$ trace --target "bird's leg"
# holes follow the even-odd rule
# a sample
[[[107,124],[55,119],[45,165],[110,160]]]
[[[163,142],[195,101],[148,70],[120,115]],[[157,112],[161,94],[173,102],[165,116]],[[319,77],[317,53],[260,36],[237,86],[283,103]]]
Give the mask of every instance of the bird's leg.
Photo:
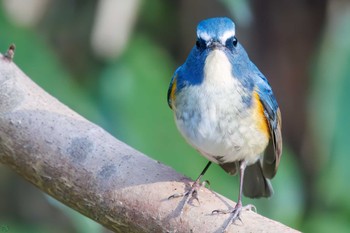
[[[194,199],[198,201],[199,203],[198,194],[198,189],[203,186],[206,182],[201,183],[201,179],[211,164],[210,160],[193,184],[189,190],[183,193],[180,193],[174,194],[168,197],[168,199],[176,198],[185,196],[187,197],[184,203],[186,204],[187,203],[191,200],[189,199]]]
[[[216,214],[231,214],[230,219],[224,230],[224,233],[228,228],[228,227],[238,219],[238,220],[242,220],[240,218],[240,214],[242,210],[252,210],[256,211],[256,210],[255,206],[250,204],[245,206],[242,206],[242,192],[243,188],[244,172],[246,167],[246,163],[244,160],[239,162],[240,168],[240,182],[239,191],[238,200],[235,206],[232,210],[215,210],[211,213]]]

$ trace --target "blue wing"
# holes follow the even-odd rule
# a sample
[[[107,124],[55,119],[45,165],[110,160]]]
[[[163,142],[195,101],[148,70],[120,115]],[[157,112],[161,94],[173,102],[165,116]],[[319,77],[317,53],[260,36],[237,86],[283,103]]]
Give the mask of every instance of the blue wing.
[[[271,87],[268,82],[264,75],[255,67],[258,75],[255,76],[255,81],[260,100],[264,108],[264,114],[267,120],[269,127],[273,145],[274,153],[270,154],[265,154],[263,161],[263,167],[264,175],[268,178],[272,178],[276,174],[280,160],[282,151],[282,141],[281,126],[282,126],[280,109],[279,108],[276,100],[272,91]]]

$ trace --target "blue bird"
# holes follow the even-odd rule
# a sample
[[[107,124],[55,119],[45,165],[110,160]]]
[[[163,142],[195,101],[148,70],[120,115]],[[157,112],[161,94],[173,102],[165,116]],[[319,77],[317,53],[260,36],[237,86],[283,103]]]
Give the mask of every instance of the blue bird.
[[[229,174],[234,175],[239,171],[240,183],[237,205],[231,210],[216,210],[212,213],[232,213],[230,223],[240,218],[240,212],[245,209],[253,209],[252,205],[242,206],[242,191],[245,196],[252,198],[269,197],[274,193],[269,180],[275,176],[280,161],[282,150],[281,115],[278,105],[271,88],[266,78],[250,60],[245,50],[238,41],[236,36],[235,25],[229,18],[212,18],[201,21],[197,27],[197,40],[186,61],[175,72],[171,80],[167,95],[168,105],[173,111],[176,124],[178,129],[187,142],[209,160],[206,166],[189,191],[182,194],[175,194],[168,198],[188,196],[187,203],[191,197],[197,199],[197,190],[201,185],[200,180],[213,161],[218,164]],[[272,146],[272,153],[263,154],[268,145]]]

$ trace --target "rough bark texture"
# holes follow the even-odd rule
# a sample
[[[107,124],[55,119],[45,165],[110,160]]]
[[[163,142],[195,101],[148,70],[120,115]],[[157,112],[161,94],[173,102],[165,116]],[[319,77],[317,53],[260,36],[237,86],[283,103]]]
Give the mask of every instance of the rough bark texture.
[[[235,203],[207,189],[203,188],[200,194],[201,205],[186,206],[183,212],[180,216],[180,210],[183,204],[182,198],[167,201],[167,197],[176,192],[183,192],[192,182],[188,179],[178,174],[173,170],[146,156],[114,138],[104,130],[80,116],[48,94],[29,79],[12,61],[11,48],[6,56],[0,55],[0,162],[10,167],[20,175],[43,191],[65,204],[110,229],[117,232],[221,232],[227,221],[228,216],[222,215],[211,215],[211,210],[230,208]],[[242,213],[242,221],[230,227],[231,232],[296,232],[295,230],[250,211]]]

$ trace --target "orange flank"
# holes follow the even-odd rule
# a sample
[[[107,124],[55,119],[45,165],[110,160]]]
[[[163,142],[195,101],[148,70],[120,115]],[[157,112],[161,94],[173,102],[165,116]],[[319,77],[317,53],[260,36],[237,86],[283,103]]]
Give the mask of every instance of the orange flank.
[[[171,108],[174,108],[175,94],[177,82],[176,77],[175,77],[171,87],[170,97],[171,103]]]
[[[270,133],[268,123],[266,117],[264,113],[264,108],[260,100],[259,94],[255,91],[254,92],[253,96],[254,102],[254,115],[256,118],[258,129],[259,129],[266,134],[269,139],[270,137]]]

